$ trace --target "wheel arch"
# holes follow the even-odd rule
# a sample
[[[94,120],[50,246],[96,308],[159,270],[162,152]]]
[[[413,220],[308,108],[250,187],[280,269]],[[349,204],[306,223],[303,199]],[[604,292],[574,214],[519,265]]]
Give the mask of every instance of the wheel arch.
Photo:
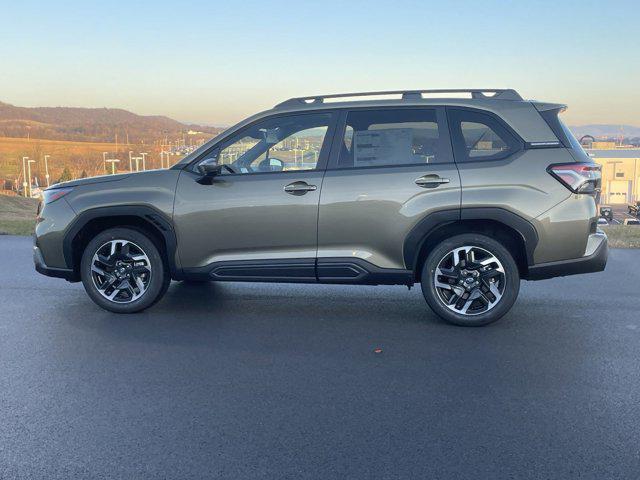
[[[533,265],[533,253],[538,241],[537,233],[534,226],[525,219],[514,213],[500,208],[470,208],[458,210],[445,210],[428,215],[417,224],[408,235],[404,243],[403,255],[406,268],[413,271],[416,279],[420,280],[421,270],[427,255],[442,240],[461,233],[476,233],[488,235],[504,244],[513,255],[522,277],[526,277],[529,265]]]
[[[167,264],[172,278],[179,278],[180,269],[175,260],[176,244],[176,238],[172,223],[165,215],[153,207],[141,205],[128,205],[124,206],[101,207],[88,210],[80,214],[67,230],[63,242],[63,253],[67,266],[72,269],[75,277],[79,279],[80,260],[85,247],[92,238],[99,233],[109,228],[120,227],[129,227],[139,230],[148,235],[158,248]]]

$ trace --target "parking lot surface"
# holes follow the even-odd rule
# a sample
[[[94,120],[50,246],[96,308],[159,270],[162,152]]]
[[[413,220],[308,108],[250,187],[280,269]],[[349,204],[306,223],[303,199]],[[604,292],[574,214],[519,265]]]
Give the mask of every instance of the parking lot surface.
[[[504,319],[483,329],[447,326],[429,311],[418,288],[221,283],[194,287],[175,282],[159,305],[138,315],[120,316],[99,309],[87,298],[81,285],[40,276],[32,269],[30,237],[0,237],[0,478],[114,478],[343,479],[396,478],[517,479],[637,478],[640,467],[640,250],[612,250],[606,272],[523,284],[518,302]]]
[[[623,224],[625,219],[637,219],[638,217],[629,213],[628,207],[625,203],[625,205],[608,205],[612,210],[612,215],[613,217],[609,224],[618,225]]]

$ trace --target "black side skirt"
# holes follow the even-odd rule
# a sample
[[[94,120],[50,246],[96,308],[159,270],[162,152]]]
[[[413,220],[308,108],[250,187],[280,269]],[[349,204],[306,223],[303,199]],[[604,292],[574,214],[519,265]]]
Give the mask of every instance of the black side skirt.
[[[217,262],[204,267],[183,269],[183,278],[190,280],[265,282],[307,283],[387,285],[412,285],[415,279],[411,270],[380,268],[362,259],[354,258],[321,258],[319,259],[292,259],[231,261]]]
[[[414,275],[412,271],[403,269],[380,268],[367,261],[357,258],[319,258],[317,261],[317,274],[319,282],[324,283],[356,284],[383,285],[413,285],[414,281]]]

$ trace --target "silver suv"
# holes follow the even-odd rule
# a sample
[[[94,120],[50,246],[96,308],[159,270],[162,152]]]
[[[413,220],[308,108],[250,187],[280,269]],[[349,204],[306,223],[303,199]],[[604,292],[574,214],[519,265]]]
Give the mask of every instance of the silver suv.
[[[517,298],[521,279],[533,280],[604,270],[607,256],[607,238],[597,227],[596,195],[601,183],[600,167],[592,162],[558,117],[564,105],[523,100],[515,91],[494,89],[379,92],[293,98],[235,125],[169,169],[98,177],[61,183],[46,190],[39,210],[34,249],[35,268],[43,274],[82,282],[88,294],[101,308],[120,313],[136,312],[152,306],[167,290],[170,280],[288,282],[411,286],[420,282],[426,302],[437,315],[457,325],[485,325],[505,315]]]

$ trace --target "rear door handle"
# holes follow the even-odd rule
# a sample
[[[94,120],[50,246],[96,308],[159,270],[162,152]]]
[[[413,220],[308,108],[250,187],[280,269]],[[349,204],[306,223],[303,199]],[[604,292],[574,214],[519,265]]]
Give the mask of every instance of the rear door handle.
[[[423,188],[435,188],[442,184],[446,184],[450,182],[450,179],[446,178],[442,178],[437,175],[429,174],[430,175],[425,175],[416,179],[415,184]]]
[[[284,191],[292,195],[303,195],[310,191],[314,191],[317,189],[316,185],[310,185],[303,181],[296,181],[285,186]]]

